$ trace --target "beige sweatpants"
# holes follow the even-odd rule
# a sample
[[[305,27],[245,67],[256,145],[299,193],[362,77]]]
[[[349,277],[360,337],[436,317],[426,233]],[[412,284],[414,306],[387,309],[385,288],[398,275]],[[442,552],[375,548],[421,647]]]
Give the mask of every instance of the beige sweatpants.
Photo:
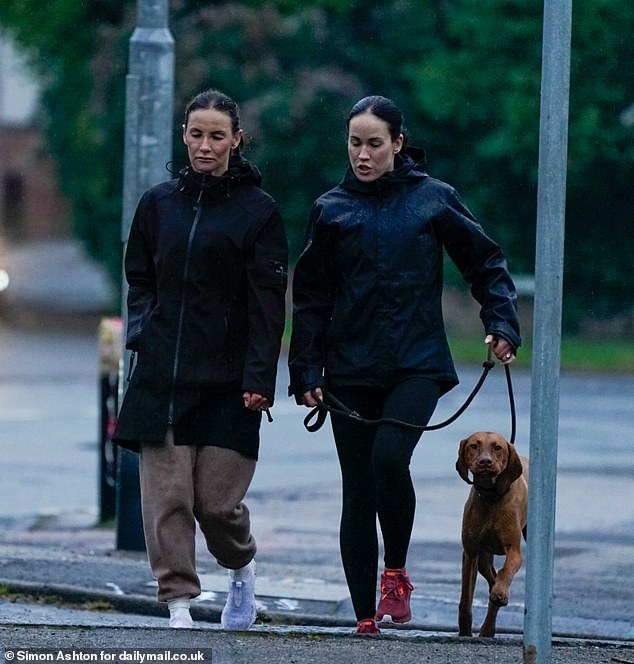
[[[164,444],[142,443],[140,457],[140,478],[143,525],[149,561],[154,576],[158,582],[158,601],[165,601],[182,597],[194,597],[200,594],[201,588],[195,565],[195,548],[196,522],[200,525],[208,550],[223,567],[236,570],[248,564],[255,555],[256,543],[251,533],[249,512],[243,500],[255,471],[256,461],[235,451],[214,446],[174,445],[173,432],[169,429]]]

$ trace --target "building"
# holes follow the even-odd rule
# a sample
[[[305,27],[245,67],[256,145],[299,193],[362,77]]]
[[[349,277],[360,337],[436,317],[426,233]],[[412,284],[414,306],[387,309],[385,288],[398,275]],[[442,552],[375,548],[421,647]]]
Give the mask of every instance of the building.
[[[0,32],[0,235],[11,241],[56,237],[65,234],[68,228],[69,205],[60,193],[57,183],[55,164],[48,155],[45,138],[37,124],[37,99],[38,89],[36,81],[29,71],[23,59],[9,40]]]

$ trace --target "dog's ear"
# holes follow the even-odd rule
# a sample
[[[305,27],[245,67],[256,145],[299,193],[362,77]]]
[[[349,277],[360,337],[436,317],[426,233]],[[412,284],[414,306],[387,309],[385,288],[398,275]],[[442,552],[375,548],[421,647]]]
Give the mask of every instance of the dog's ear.
[[[463,480],[468,484],[472,484],[468,474],[469,472],[465,457],[466,445],[468,439],[464,439],[460,441],[458,458],[455,466],[458,473]]]
[[[496,481],[496,493],[501,496],[505,494],[510,488],[511,484],[521,476],[523,471],[523,468],[521,460],[512,443],[508,443],[508,459],[506,467],[500,474]]]

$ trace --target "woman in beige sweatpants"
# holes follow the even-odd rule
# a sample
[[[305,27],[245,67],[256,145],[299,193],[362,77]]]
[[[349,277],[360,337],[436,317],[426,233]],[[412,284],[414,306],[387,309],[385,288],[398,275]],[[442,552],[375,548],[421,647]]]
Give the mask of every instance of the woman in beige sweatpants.
[[[250,529],[249,511],[243,500],[255,471],[256,461],[230,449],[213,446],[173,445],[173,431],[169,429],[164,444],[142,444],[140,458],[141,493],[145,537],[150,565],[159,585],[158,600],[165,601],[186,597],[196,597],[202,591],[195,566],[195,528],[198,521],[209,551],[223,567],[236,570],[245,566],[255,557],[256,545]]]
[[[262,413],[273,405],[277,370],[285,318],[288,248],[282,220],[276,203],[262,187],[259,170],[241,155],[242,133],[237,103],[218,90],[206,90],[195,96],[186,106],[182,131],[190,163],[173,178],[152,187],[141,196],[131,225],[124,262],[128,286],[126,346],[136,357],[118,417],[113,442],[140,454],[142,509],[147,550],[154,575],[158,581],[158,600],[167,602],[171,628],[191,628],[190,602],[201,590],[195,566],[196,523],[201,526],[210,554],[228,570],[229,586],[220,624],[227,630],[246,630],[256,621],[254,543],[244,499],[258,459]]]

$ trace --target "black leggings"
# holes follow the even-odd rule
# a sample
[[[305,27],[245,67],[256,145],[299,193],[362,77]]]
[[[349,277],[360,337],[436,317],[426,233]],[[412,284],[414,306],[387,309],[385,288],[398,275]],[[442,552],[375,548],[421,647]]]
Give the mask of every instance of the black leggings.
[[[371,618],[375,616],[378,558],[377,513],[383,538],[385,567],[400,568],[405,566],[413,525],[416,499],[409,468],[411,455],[423,432],[391,424],[368,426],[335,414],[331,420],[342,475],[343,505],[340,532],[340,544],[343,566],[357,620]],[[390,389],[367,387],[343,387],[329,390],[343,403],[367,419],[394,418],[418,425],[427,426],[440,395],[439,385],[432,380],[417,377],[404,380]]]

